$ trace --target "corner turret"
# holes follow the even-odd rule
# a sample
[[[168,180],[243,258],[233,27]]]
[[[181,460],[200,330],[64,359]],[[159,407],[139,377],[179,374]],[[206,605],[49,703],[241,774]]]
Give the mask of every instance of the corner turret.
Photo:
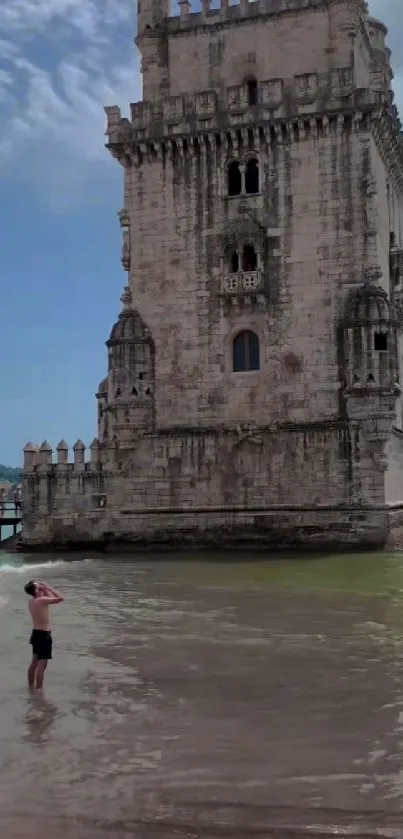
[[[354,395],[355,399],[359,395],[364,399],[376,391],[395,399],[400,391],[398,382],[397,325],[394,310],[385,291],[379,283],[381,272],[376,270],[367,272],[366,282],[349,298],[343,323],[344,376],[347,397]]]
[[[151,429],[154,422],[154,343],[147,327],[137,310],[133,307],[131,289],[126,286],[121,298],[123,306],[117,321],[112,328],[107,344],[108,350],[108,376],[100,384],[97,395],[98,403],[98,437],[102,445],[116,443],[120,446],[130,446],[138,429]]]
[[[149,34],[157,31],[164,23],[165,19],[169,17],[170,13],[170,0],[138,0],[137,5],[137,11],[138,33],[136,43],[141,40],[141,36],[145,33]]]
[[[365,282],[348,300],[345,317],[342,326],[344,397],[346,415],[349,421],[359,425],[363,438],[365,451],[371,458],[370,463],[381,473],[387,470],[386,444],[396,420],[397,400],[400,393],[398,370],[397,337],[397,326],[395,312],[386,292],[378,282],[383,276],[378,268],[367,272]],[[371,495],[371,484],[363,477],[364,496],[368,500]],[[383,484],[378,483],[378,491],[381,499]]]
[[[170,12],[170,0],[138,0],[138,32],[135,42],[141,54],[141,70],[143,77],[143,98],[148,101],[156,101],[169,90],[169,64],[166,22]]]

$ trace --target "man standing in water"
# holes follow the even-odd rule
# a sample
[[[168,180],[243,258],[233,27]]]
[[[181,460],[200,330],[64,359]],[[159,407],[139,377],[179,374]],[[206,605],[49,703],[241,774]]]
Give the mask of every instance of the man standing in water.
[[[30,688],[42,689],[47,662],[52,659],[52,638],[50,626],[49,606],[63,602],[64,597],[46,583],[30,581],[25,587],[25,592],[30,596],[29,609],[34,627],[29,641],[32,646],[33,657],[28,672],[28,683]]]

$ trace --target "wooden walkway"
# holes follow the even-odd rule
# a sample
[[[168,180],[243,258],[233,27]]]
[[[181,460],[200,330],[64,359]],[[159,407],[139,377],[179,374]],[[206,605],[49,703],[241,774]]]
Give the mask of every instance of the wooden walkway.
[[[0,544],[17,535],[18,527],[21,523],[21,512],[16,513],[14,503],[12,502],[6,502],[4,511],[0,515]],[[11,526],[13,530],[12,536],[5,537],[3,528]]]

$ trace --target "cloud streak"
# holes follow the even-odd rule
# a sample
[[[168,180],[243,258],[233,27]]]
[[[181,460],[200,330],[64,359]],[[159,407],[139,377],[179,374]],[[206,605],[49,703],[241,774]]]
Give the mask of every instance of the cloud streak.
[[[8,0],[3,0],[0,9],[0,106],[3,112],[0,127],[0,174],[24,181],[36,179],[60,206],[79,200],[88,190],[92,173],[98,175],[98,164],[105,162],[105,179],[109,172],[104,144],[105,125],[103,107],[107,103],[118,104],[127,112],[129,102],[140,98],[141,89],[138,59],[135,55],[132,40],[135,28],[134,0]]]
[[[129,102],[138,100],[141,95],[139,64],[132,42],[135,26],[135,0],[0,0],[0,105],[2,112],[0,127],[0,174],[27,181],[36,180],[44,192],[60,205],[78,201],[90,191],[92,177],[99,177],[101,164],[104,178],[112,171],[104,147],[104,104],[118,104],[126,114]],[[385,20],[391,30],[389,41],[394,50],[394,66],[403,72],[403,49],[400,45],[399,32],[401,0],[373,0],[370,4],[371,13]],[[396,86],[398,105],[403,101],[403,84],[397,75]]]
[[[3,34],[9,32],[15,33],[19,31],[26,35],[30,35],[46,30],[49,24],[66,23],[86,38],[92,38],[103,29],[129,21],[132,12],[130,3],[117,0],[84,0],[3,0],[0,9],[0,28]]]

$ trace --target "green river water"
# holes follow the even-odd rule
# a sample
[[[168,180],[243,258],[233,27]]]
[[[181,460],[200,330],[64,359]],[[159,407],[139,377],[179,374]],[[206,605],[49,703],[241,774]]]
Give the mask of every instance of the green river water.
[[[139,556],[75,557],[79,562],[65,562],[66,557],[0,555],[0,770],[0,829],[6,839],[38,839],[46,833],[54,839],[101,839],[201,837],[274,837],[317,836],[319,831],[396,839],[403,837],[403,553],[280,559],[238,555]],[[50,663],[43,695],[29,693],[26,687],[30,626],[23,586],[29,578],[46,579],[66,596],[63,604],[53,609],[54,660]]]

